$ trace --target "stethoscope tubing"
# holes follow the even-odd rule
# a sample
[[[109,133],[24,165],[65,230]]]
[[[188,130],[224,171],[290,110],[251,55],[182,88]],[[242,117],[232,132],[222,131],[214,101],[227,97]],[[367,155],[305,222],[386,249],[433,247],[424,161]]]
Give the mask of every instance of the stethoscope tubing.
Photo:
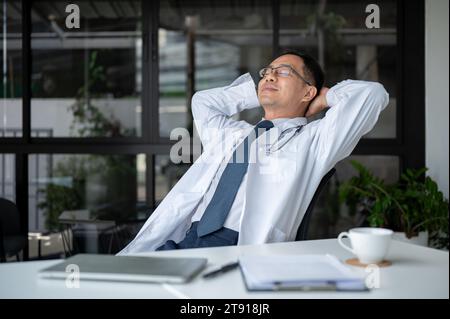
[[[292,127],[287,129],[282,132],[276,141],[272,144],[266,149],[266,155],[272,154],[273,153],[279,150],[285,146],[288,142],[298,134],[299,134],[304,125],[300,125],[302,126]],[[288,131],[293,130],[291,129],[296,129],[296,131],[280,145],[278,145],[280,142],[284,137]],[[274,147],[277,146],[275,150]]]

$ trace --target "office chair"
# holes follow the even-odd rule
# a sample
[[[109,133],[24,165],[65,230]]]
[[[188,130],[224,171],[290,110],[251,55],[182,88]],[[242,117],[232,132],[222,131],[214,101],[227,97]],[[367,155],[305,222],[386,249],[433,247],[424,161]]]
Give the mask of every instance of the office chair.
[[[10,256],[16,256],[18,262],[19,260],[19,252],[26,246],[27,237],[22,234],[20,228],[20,217],[19,212],[16,205],[11,201],[0,197],[0,262],[6,262],[6,258]]]
[[[315,204],[320,194],[325,186],[331,178],[337,169],[333,168],[322,178],[322,179],[318,187],[315,192],[311,201],[305,213],[302,221],[298,229],[296,237],[296,241],[306,240],[310,221],[312,213],[314,209]]]

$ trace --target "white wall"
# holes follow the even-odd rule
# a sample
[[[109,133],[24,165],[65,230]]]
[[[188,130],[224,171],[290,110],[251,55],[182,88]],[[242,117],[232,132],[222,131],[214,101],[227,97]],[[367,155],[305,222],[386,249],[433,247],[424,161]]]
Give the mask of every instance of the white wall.
[[[426,95],[426,166],[429,168],[428,175],[435,179],[446,197],[449,198],[449,0],[426,0],[425,17],[425,51],[426,59],[425,63]]]

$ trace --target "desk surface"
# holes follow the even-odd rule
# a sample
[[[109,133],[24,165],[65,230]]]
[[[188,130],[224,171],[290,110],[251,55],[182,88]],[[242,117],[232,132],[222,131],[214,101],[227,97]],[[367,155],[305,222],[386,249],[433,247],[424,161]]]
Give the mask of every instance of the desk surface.
[[[433,298],[449,298],[449,253],[424,247],[404,243],[393,240],[387,259],[393,262],[392,266],[380,269],[380,287],[367,292],[295,292],[291,291],[273,292],[247,292],[240,271],[236,269],[215,278],[205,279],[199,276],[189,283],[184,285],[139,284],[103,282],[80,282],[80,288],[65,288],[65,281],[39,279],[36,273],[41,269],[58,262],[58,260],[0,264],[0,298],[221,298],[225,299],[256,298],[266,299],[277,298]],[[236,260],[242,254],[276,255],[283,254],[333,254],[342,260],[352,257],[349,253],[341,248],[335,239],[245,246],[237,246],[169,251],[152,252],[144,255],[208,257],[208,265],[204,272],[223,264]],[[356,270],[365,273],[363,268],[355,268]]]

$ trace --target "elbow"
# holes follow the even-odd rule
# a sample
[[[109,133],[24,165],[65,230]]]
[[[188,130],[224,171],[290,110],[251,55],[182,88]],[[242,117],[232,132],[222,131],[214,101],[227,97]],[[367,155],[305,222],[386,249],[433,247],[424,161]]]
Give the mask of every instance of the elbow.
[[[193,111],[196,109],[198,109],[198,107],[201,103],[201,91],[199,91],[193,94],[191,101],[191,107]]]
[[[388,93],[382,84],[377,82],[370,82],[367,89],[368,91],[368,97],[372,102],[374,106],[378,106],[382,111],[388,104],[389,100],[389,95]]]
[[[198,91],[192,96],[191,103],[191,110],[194,118],[198,118],[201,114],[203,108],[204,109],[205,104],[205,100],[204,96],[203,91]]]

